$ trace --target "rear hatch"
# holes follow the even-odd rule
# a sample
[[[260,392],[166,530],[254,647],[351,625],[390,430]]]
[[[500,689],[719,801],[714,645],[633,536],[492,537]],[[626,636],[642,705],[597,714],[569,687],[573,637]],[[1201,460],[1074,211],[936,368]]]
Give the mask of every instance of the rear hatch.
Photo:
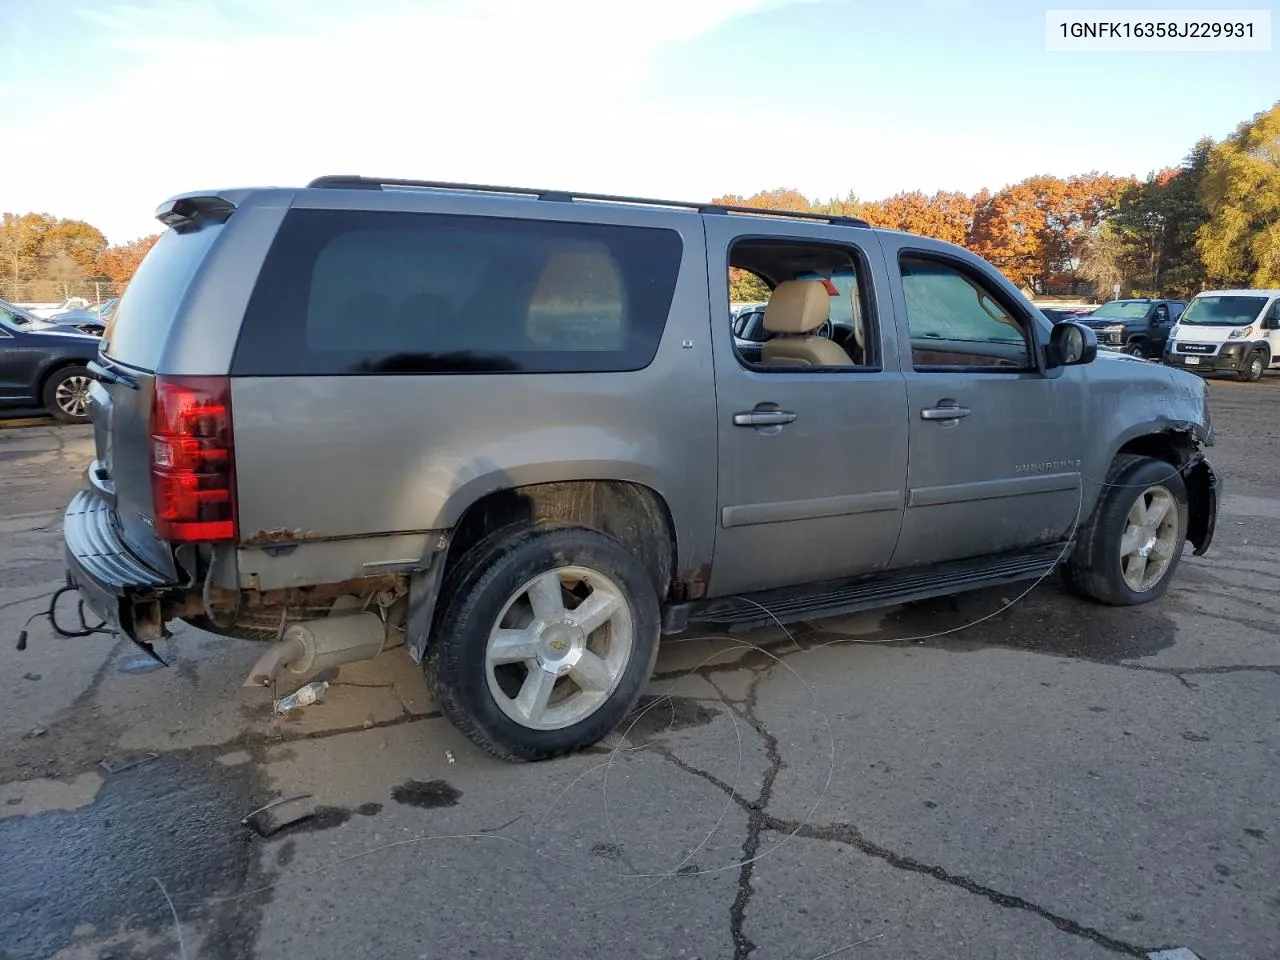
[[[223,227],[221,223],[209,222],[197,229],[167,230],[148,253],[119,302],[107,328],[98,360],[97,381],[91,390],[90,409],[95,432],[96,460],[89,473],[93,486],[114,507],[123,541],[136,556],[160,573],[176,577],[172,548],[157,533],[152,471],[153,427],[157,372],[161,367],[167,337],[195,277]]]

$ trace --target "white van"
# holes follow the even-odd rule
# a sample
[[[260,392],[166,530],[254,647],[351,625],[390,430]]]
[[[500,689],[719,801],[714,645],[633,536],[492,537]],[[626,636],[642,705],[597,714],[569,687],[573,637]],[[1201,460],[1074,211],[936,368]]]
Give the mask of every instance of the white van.
[[[1163,358],[1164,363],[1198,373],[1234,373],[1240,380],[1251,382],[1261,379],[1266,368],[1280,369],[1280,289],[1203,291],[1195,296],[1169,335]]]

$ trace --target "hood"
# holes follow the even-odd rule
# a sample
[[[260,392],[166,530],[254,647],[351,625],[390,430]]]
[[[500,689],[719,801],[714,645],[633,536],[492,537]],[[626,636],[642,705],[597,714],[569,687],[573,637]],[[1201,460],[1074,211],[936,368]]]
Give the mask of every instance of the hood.
[[[1231,338],[1232,332],[1238,329],[1245,329],[1248,325],[1237,326],[1229,325],[1176,325],[1169,336],[1171,340],[1184,342],[1217,343],[1229,342],[1234,339],[1243,342],[1262,337],[1265,332],[1261,330],[1260,325],[1255,321],[1252,334],[1242,338]]]

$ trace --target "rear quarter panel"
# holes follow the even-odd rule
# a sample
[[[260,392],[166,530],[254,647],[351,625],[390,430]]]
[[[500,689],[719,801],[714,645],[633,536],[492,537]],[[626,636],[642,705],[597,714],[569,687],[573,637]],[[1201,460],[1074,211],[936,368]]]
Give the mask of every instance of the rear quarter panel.
[[[275,559],[242,542],[240,579],[264,588],[337,580],[384,571],[385,565],[430,555],[471,504],[494,490],[535,483],[592,479],[632,481],[653,488],[668,503],[678,535],[677,569],[690,570],[710,561],[714,528],[716,475],[715,396],[710,353],[705,248],[700,217],[692,214],[519,201],[427,195],[326,191],[322,197],[300,194],[300,202],[357,209],[421,210],[658,226],[679,230],[684,245],[670,316],[653,362],[645,369],[627,373],[350,375],[309,377],[242,377],[233,382],[241,541],[298,541],[298,551]]]

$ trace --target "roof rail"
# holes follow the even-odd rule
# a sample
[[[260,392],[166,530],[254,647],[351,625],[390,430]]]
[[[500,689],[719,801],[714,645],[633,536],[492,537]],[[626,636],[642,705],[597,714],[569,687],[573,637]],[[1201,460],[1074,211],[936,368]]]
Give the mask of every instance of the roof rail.
[[[352,175],[327,175],[312,180],[307,186],[311,188],[380,190],[386,187],[401,187],[500,194],[532,197],[539,200],[559,202],[584,201],[652,206],[691,210],[706,214],[736,214],[815,221],[838,225],[861,227],[870,227],[869,222],[856,217],[809,212],[787,211],[723,204],[673,201],[571,191],[510,187],[439,181],[386,178],[374,178]]]

